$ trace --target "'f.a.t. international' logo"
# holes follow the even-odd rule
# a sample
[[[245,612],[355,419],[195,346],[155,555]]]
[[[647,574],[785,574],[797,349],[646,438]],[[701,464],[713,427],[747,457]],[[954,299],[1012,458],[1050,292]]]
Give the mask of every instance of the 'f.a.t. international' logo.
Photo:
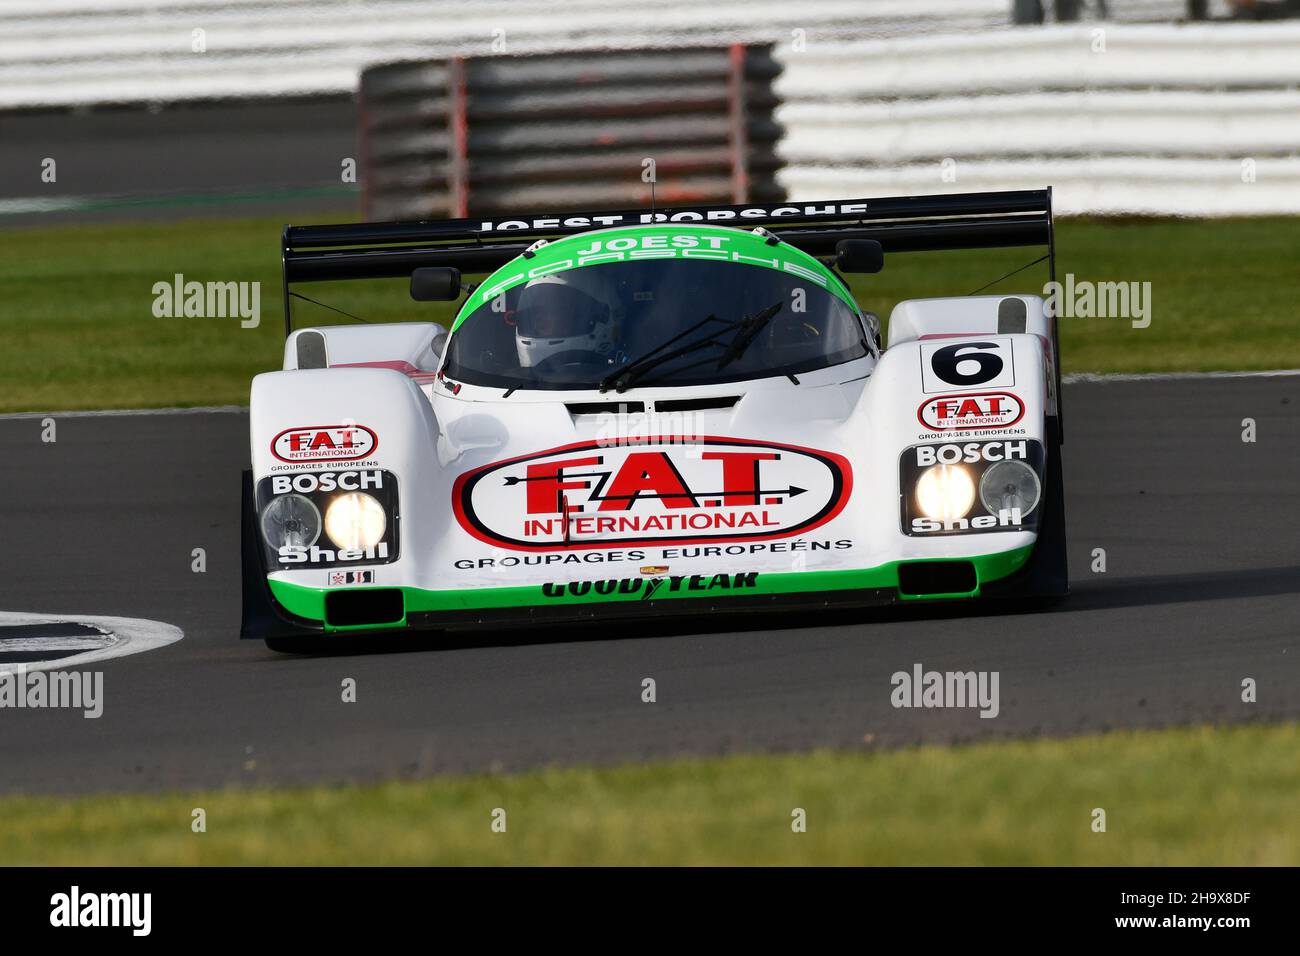
[[[537,550],[779,538],[802,533],[826,523],[840,512],[852,487],[850,464],[841,455],[802,447],[740,439],[708,437],[688,444],[675,436],[659,436],[616,444],[590,442],[556,448],[486,466],[461,476],[453,492],[457,518],[468,533],[496,546],[522,550]]]

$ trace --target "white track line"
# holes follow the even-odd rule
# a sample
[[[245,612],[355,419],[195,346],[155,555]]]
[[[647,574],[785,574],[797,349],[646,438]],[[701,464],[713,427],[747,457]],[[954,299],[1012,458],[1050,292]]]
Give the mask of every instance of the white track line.
[[[0,612],[0,626],[72,623],[88,625],[117,638],[111,645],[87,651],[83,653],[48,661],[27,662],[23,666],[27,672],[72,668],[160,648],[179,641],[183,638],[183,631],[171,625],[151,620],[91,615],[73,615]],[[0,674],[11,673],[4,665],[0,663]]]
[[[1099,384],[1124,382],[1167,381],[1286,377],[1300,376],[1300,369],[1280,369],[1276,370],[1200,372],[1146,373],[1073,373],[1063,376],[1063,382],[1067,384],[1080,383]]]
[[[10,413],[0,414],[0,420],[37,419],[46,417],[61,418],[77,418],[143,416],[182,415],[248,413],[248,406],[227,405],[227,406],[146,408],[136,409],[98,410],[82,410]]]
[[[100,631],[99,636],[63,637],[4,638],[5,629],[0,626],[0,654],[7,652],[26,652],[76,650],[88,647],[96,649],[112,646],[117,643],[117,638],[110,633]]]

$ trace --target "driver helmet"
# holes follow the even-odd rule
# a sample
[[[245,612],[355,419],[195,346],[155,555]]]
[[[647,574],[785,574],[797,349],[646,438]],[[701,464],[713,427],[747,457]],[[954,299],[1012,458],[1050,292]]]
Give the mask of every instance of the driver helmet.
[[[571,352],[584,353],[604,358],[612,354],[615,343],[614,304],[604,279],[578,275],[592,270],[570,270],[530,280],[524,287],[517,302],[515,318],[516,345],[519,364],[523,368],[533,368],[553,356]]]

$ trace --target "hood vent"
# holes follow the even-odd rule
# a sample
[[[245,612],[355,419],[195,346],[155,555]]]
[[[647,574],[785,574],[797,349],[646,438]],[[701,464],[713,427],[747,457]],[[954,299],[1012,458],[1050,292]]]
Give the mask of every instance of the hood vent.
[[[732,408],[739,400],[740,396],[717,396],[691,399],[669,400],[659,400],[655,402],[655,412],[694,411]]]
[[[645,404],[641,401],[627,401],[623,402],[608,402],[566,403],[566,407],[569,413],[574,416],[585,415],[645,413]]]

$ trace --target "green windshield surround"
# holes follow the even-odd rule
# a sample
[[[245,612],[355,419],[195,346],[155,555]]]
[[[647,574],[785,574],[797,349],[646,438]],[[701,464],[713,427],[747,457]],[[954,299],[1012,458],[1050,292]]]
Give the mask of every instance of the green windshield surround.
[[[402,587],[406,613],[521,607],[561,604],[585,604],[641,600],[639,593],[599,595],[593,592],[579,597],[566,594],[555,598],[542,598],[539,585],[438,590]],[[856,589],[898,588],[898,567],[923,558],[890,562],[873,568],[855,570],[784,572],[758,572],[757,587],[740,592],[746,595],[772,595]],[[977,598],[982,585],[1004,578],[1019,570],[1029,558],[1034,548],[1032,544],[1021,548],[985,555],[952,560],[970,561],[975,565],[978,583],[975,590],[961,593],[928,595],[920,597],[899,594],[902,601]],[[332,589],[300,585],[270,578],[268,583],[277,601],[291,613],[308,620],[324,622],[325,595]],[[325,626],[330,631],[371,630],[406,626],[405,617],[401,622],[347,627]],[[691,600],[702,596],[695,592],[662,593],[661,599]],[[706,592],[706,596],[723,597],[729,592]]]
[[[771,269],[813,283],[835,295],[858,314],[858,304],[837,276],[813,257],[785,243],[768,244],[767,238],[744,229],[682,224],[661,224],[598,230],[556,240],[541,247],[528,259],[521,255],[486,278],[467,299],[453,325],[453,333],[471,313],[501,293],[543,275],[616,262],[655,261],[677,257],[685,261],[709,261]],[[592,254],[582,255],[600,243]]]

